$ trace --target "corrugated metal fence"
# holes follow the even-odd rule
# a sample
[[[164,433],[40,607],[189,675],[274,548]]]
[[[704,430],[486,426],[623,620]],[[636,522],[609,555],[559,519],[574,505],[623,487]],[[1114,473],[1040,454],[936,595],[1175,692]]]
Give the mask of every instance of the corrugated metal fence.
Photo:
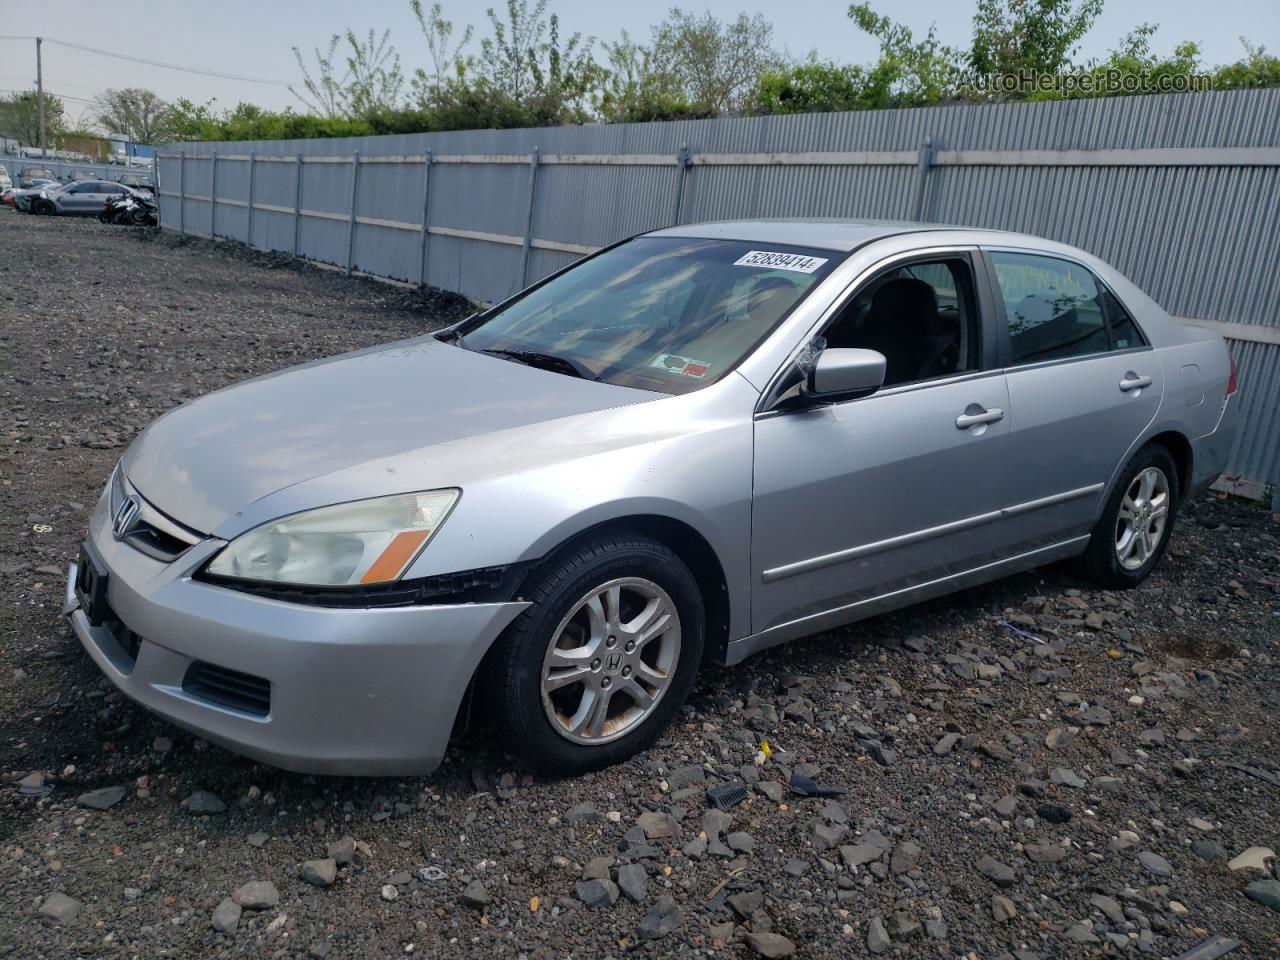
[[[622,237],[678,222],[752,216],[919,219],[1030,232],[1080,246],[1111,262],[1173,313],[1224,324],[1240,364],[1245,425],[1230,470],[1256,481],[1280,483],[1280,90],[1268,90],[778,117],[410,135],[350,139],[173,145],[160,151],[159,172],[163,226],[186,233],[231,238],[364,274],[453,290],[480,300],[496,301],[591,250]]]

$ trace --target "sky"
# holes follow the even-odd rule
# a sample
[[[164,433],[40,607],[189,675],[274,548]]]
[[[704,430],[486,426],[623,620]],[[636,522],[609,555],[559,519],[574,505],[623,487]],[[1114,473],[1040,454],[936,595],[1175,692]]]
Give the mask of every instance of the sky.
[[[290,48],[324,47],[330,34],[352,27],[358,33],[389,28],[406,74],[427,63],[426,45],[406,0],[225,0],[197,3],[187,0],[112,0],[108,16],[99,0],[58,0],[56,12],[31,22],[15,15],[18,0],[0,0],[0,34],[33,34],[153,60],[276,82],[268,84],[197,75],[103,56],[50,43],[44,46],[45,89],[66,97],[67,117],[74,124],[87,114],[90,101],[106,87],[142,86],[169,100],[184,97],[222,109],[244,99],[272,109],[304,109],[284,84],[298,84],[299,71]],[[1200,42],[1205,64],[1235,61],[1243,52],[1240,36],[1280,53],[1280,3],[1275,0],[1174,0],[1155,5],[1146,0],[1107,0],[1105,9],[1081,47],[1079,58],[1103,57],[1128,30],[1149,19],[1160,24],[1154,47],[1164,53],[1186,38]],[[875,41],[858,31],[846,15],[848,2],[813,0],[806,4],[780,4],[773,0],[703,0],[683,8],[731,20],[741,11],[762,14],[773,23],[777,45],[798,58],[815,49],[821,58],[850,63],[870,63],[878,54]],[[667,6],[605,0],[550,0],[549,10],[560,15],[563,35],[574,31],[612,41],[625,29],[636,39],[648,39],[651,25],[664,17]],[[976,0],[871,0],[874,9],[908,25],[920,37],[934,23],[944,44],[967,46]],[[35,61],[33,41],[0,40],[0,91],[34,87]],[[473,23],[479,36],[487,32],[486,4],[443,0],[445,16],[459,24]]]

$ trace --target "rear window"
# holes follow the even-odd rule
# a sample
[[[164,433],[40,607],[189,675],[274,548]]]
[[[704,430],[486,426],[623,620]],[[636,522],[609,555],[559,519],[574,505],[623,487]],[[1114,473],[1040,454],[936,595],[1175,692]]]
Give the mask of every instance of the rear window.
[[[460,346],[599,381],[674,394],[687,393],[720,379],[737,366],[844,256],[840,252],[764,243],[687,238],[641,237],[588,260],[497,311],[478,318],[460,329]]]

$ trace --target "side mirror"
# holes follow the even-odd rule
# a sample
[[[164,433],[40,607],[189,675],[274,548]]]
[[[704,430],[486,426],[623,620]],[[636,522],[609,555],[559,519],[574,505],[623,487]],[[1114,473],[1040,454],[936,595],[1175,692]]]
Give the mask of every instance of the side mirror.
[[[823,401],[847,399],[872,394],[884,384],[887,362],[885,356],[877,351],[859,348],[827,348],[820,353],[814,362],[802,387],[802,394],[811,399]]]

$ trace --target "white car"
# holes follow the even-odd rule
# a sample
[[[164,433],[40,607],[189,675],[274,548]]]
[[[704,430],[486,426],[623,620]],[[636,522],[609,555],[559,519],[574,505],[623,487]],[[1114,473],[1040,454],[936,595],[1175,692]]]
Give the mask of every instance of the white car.
[[[0,164],[0,193],[13,188],[13,183],[9,173],[5,165]]]

